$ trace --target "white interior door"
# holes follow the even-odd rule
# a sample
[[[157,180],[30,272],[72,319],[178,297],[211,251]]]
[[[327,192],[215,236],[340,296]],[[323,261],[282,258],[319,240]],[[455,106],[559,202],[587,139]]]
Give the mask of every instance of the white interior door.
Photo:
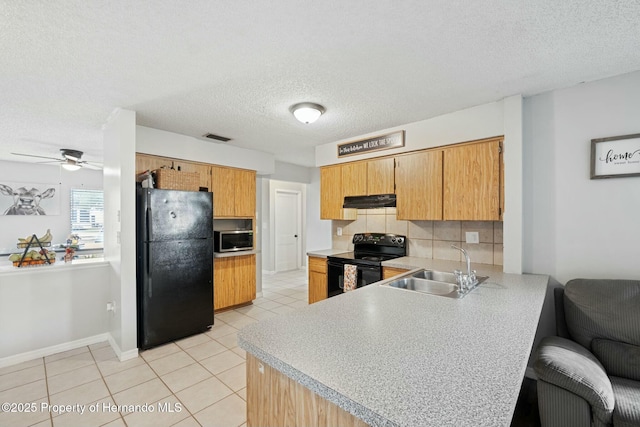
[[[301,196],[300,192],[292,191],[276,190],[275,199],[275,263],[276,271],[283,271],[292,270],[300,268],[301,234],[300,236],[301,224]]]

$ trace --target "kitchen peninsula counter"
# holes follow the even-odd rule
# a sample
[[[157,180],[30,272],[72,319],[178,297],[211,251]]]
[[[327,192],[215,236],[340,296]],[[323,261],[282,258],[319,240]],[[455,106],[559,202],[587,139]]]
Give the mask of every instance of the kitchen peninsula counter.
[[[251,355],[335,405],[371,425],[398,426],[509,426],[527,365],[547,287],[548,276],[504,274],[492,266],[473,264],[479,275],[489,275],[489,279],[461,300],[379,286],[391,279],[304,307],[294,312],[247,326],[238,333],[239,345]],[[425,267],[414,260],[399,258],[392,266],[400,268]],[[434,265],[466,269],[462,263],[429,260]]]

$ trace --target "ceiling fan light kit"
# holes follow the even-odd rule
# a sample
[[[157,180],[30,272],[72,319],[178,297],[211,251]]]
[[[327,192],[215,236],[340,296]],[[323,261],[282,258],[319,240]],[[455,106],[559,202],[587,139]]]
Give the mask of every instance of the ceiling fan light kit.
[[[81,167],[76,161],[69,159],[68,158],[66,163],[61,163],[62,168],[63,168],[68,171],[76,171],[82,168]]]
[[[306,102],[302,102],[294,105],[290,107],[290,110],[297,120],[303,123],[308,124],[315,122],[326,110],[322,105],[314,103]]]

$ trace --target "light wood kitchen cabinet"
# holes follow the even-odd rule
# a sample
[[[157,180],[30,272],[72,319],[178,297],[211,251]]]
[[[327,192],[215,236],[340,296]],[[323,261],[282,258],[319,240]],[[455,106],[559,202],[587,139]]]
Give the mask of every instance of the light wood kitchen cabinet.
[[[199,174],[199,185],[200,189],[204,188],[211,192],[211,167],[207,164],[163,157],[140,153],[136,153],[136,175],[147,170],[156,170],[163,167],[170,168],[172,167],[176,170],[192,173],[195,172]]]
[[[442,162],[443,156],[442,150],[429,150],[395,157],[395,177],[397,204],[397,219],[408,220],[442,220],[442,198],[443,166]]]
[[[235,216],[240,217],[254,217],[256,212],[256,171],[248,170],[235,169],[234,172],[235,200]]]
[[[327,271],[327,259],[319,257],[310,257],[308,259],[309,289],[308,287],[309,300],[309,304],[311,304],[328,298]]]
[[[344,192],[342,182],[342,165],[333,165],[320,168],[320,173],[321,211],[320,215],[321,219],[351,219],[355,220],[357,217],[357,209],[343,209],[344,197]]]
[[[142,173],[146,171],[152,171],[161,168],[162,166],[166,166],[171,167],[172,163],[171,159],[140,153],[136,153],[136,175]]]
[[[404,274],[410,270],[391,267],[383,267],[383,280],[386,279],[399,275]]]
[[[342,164],[342,178],[343,196],[358,196],[388,194],[393,194],[395,181],[394,172],[395,159],[391,157],[381,159],[355,162]]]
[[[395,178],[394,174],[395,166],[395,162],[394,158],[384,158],[380,159],[367,161],[367,177],[366,181],[367,187],[367,195],[390,194],[395,193]]]
[[[256,191],[256,171],[229,168],[221,166],[211,166],[211,172],[212,190],[214,194],[214,217],[252,217],[255,215]]]
[[[251,354],[247,354],[246,372],[247,382],[247,426],[251,427],[270,426],[309,426],[324,427],[335,426],[366,427],[368,424],[308,389],[299,383],[259,360]]]
[[[342,194],[343,198],[346,196],[362,196],[367,195],[367,162],[353,162],[340,165],[342,176]]]
[[[256,298],[256,269],[255,254],[250,255],[234,256],[214,259],[214,310],[224,309],[230,307],[248,303]]]
[[[501,139],[494,139],[488,141],[464,145],[448,147],[443,150],[443,174],[444,178],[443,197],[443,220],[468,220],[485,221],[500,220],[500,192],[500,178],[501,170],[500,163]]]

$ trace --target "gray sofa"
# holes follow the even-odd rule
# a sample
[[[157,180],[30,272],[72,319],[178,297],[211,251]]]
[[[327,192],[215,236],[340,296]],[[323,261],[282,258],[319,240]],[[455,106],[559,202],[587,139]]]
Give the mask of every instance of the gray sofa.
[[[610,280],[576,279],[567,283],[565,287],[556,289],[556,312],[558,336],[544,338],[538,347],[534,365],[538,380],[538,400],[542,427],[605,426],[625,427],[640,426],[640,280]]]

